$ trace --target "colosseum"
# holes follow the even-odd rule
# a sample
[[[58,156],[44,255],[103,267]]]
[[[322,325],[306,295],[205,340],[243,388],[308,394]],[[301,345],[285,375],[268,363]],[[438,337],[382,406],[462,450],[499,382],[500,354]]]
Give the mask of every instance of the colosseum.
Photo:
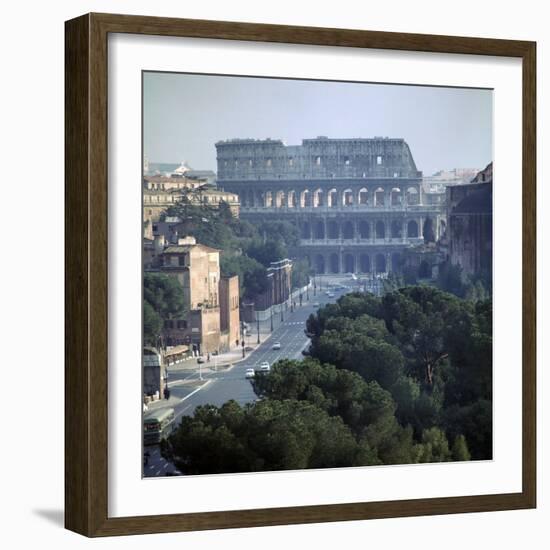
[[[219,186],[238,195],[241,203],[241,217],[252,222],[268,219],[287,220],[297,223],[300,234],[300,257],[307,257],[317,274],[400,272],[404,249],[424,243],[424,232],[437,240],[444,226],[443,205],[426,203],[422,188],[422,172],[418,171],[408,145],[403,139],[384,138],[336,139],[319,137],[303,140],[301,145],[287,146],[280,140],[233,139],[216,143]]]

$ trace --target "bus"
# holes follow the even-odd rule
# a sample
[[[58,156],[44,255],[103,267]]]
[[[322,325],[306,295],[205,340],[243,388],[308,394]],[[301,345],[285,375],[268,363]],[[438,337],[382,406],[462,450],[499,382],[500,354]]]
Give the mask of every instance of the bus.
[[[175,413],[173,408],[167,408],[161,410],[148,412],[144,417],[143,421],[144,425],[144,445],[158,444],[162,439],[166,439],[170,434],[174,428]]]

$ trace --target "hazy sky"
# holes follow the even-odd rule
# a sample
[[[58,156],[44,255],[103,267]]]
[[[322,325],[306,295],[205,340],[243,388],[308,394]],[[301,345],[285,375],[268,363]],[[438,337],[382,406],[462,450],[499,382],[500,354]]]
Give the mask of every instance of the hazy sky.
[[[143,93],[144,117],[144,153],[150,162],[178,163],[185,160],[192,168],[216,170],[215,141],[233,138],[281,139],[288,145],[300,145],[303,138],[326,136],[330,138],[370,138],[376,136],[403,138],[408,142],[418,169],[429,175],[440,169],[463,168],[484,168],[492,159],[492,91],[487,90],[275,79],[159,73],[145,73]]]

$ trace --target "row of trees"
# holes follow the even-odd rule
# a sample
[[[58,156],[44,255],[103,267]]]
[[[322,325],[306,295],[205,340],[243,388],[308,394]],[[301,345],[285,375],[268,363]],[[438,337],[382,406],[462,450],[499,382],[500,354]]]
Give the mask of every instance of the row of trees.
[[[193,417],[184,417],[180,427],[163,447],[163,452],[183,471],[190,473],[212,473],[447,461],[452,460],[490,459],[492,455],[491,389],[492,385],[491,332],[491,305],[490,301],[473,303],[429,287],[408,287],[378,298],[368,294],[348,294],[309,318],[307,328],[312,340],[309,357],[301,361],[283,360],[274,365],[269,376],[257,376],[253,383],[259,401],[242,407],[232,400],[221,407],[206,406],[198,408]]]

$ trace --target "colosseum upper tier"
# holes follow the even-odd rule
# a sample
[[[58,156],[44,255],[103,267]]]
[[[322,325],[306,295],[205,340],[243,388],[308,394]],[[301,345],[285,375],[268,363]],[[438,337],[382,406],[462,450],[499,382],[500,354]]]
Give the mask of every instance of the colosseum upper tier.
[[[219,186],[239,195],[242,218],[253,222],[268,219],[293,221],[298,225],[300,234],[300,256],[308,258],[317,273],[378,273],[399,272],[403,263],[402,256],[405,249],[423,242],[423,233],[429,223],[437,240],[441,229],[444,213],[442,205],[424,204],[422,186],[422,173],[418,171],[408,144],[403,139],[383,138],[333,139],[320,137],[313,139],[304,139],[301,145],[287,146],[280,140],[232,139],[216,143]]]

